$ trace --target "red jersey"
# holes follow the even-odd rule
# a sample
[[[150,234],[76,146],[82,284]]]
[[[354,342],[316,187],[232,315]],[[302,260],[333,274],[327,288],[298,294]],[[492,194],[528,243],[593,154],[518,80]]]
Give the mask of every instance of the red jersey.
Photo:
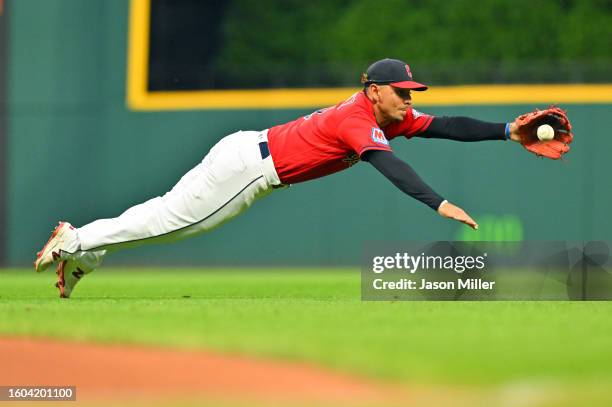
[[[381,129],[376,122],[371,102],[363,92],[359,92],[335,106],[320,110],[291,122],[270,128],[268,134],[269,149],[281,182],[291,184],[314,179],[346,169],[358,162],[361,155],[367,150],[379,150],[392,151],[388,141],[402,134],[409,138],[427,129],[434,117],[420,113],[410,108],[403,121],[392,124]]]

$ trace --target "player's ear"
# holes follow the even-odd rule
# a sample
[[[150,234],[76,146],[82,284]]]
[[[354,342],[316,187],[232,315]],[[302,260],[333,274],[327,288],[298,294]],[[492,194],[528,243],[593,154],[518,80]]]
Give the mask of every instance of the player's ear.
[[[366,93],[372,102],[379,102],[380,100],[380,87],[376,84],[373,83],[368,86]]]

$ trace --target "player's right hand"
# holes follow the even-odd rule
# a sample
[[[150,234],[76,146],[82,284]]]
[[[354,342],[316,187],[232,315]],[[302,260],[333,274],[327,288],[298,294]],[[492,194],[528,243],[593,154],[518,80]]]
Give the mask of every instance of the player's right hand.
[[[475,220],[470,217],[464,210],[454,205],[447,201],[444,201],[438,209],[438,213],[442,216],[448,218],[454,219],[463,223],[471,227],[475,230],[478,230],[478,225]]]

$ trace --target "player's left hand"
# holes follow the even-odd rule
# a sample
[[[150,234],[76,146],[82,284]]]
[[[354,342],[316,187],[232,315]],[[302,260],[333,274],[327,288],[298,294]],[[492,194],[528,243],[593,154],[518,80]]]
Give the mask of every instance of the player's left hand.
[[[448,218],[454,219],[463,223],[467,225],[476,230],[478,229],[478,225],[475,220],[470,217],[465,211],[457,206],[447,201],[442,203],[438,209],[438,213],[442,216]]]
[[[572,127],[565,111],[557,106],[551,106],[544,110],[537,109],[532,112],[524,114],[516,118],[510,127],[510,138],[514,141],[521,143],[525,149],[534,154],[552,159],[559,159],[570,150],[569,144],[573,141]],[[554,130],[554,137],[552,140],[540,141],[537,136],[537,131],[538,127],[545,124],[550,125]]]

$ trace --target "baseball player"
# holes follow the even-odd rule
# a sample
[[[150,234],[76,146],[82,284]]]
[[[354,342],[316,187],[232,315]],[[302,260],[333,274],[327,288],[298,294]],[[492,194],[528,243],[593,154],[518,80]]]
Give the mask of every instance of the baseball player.
[[[400,136],[448,139],[469,142],[487,140],[514,140],[537,155],[558,159],[569,150],[568,145],[572,140],[571,126],[564,111],[555,107],[521,116],[511,123],[491,123],[465,117],[435,117],[412,109],[411,91],[426,91],[427,86],[414,81],[409,66],[404,62],[394,59],[383,59],[372,64],[362,76],[363,90],[334,106],[323,109],[285,124],[261,131],[239,131],[221,139],[195,168],[186,173],[168,193],[130,208],[116,218],[98,220],[78,228],[61,221],[35,260],[35,270],[40,273],[56,263],[60,296],[67,299],[80,279],[101,265],[105,255],[116,250],[147,243],[174,241],[209,231],[243,212],[257,200],[278,189],[325,176],[348,168],[360,161],[369,163],[402,191],[425,204],[442,216],[456,220],[477,230],[479,224],[463,210],[445,199],[425,183],[409,165],[394,155],[389,141]],[[554,139],[544,142],[537,140],[534,129],[545,122],[555,129]]]

